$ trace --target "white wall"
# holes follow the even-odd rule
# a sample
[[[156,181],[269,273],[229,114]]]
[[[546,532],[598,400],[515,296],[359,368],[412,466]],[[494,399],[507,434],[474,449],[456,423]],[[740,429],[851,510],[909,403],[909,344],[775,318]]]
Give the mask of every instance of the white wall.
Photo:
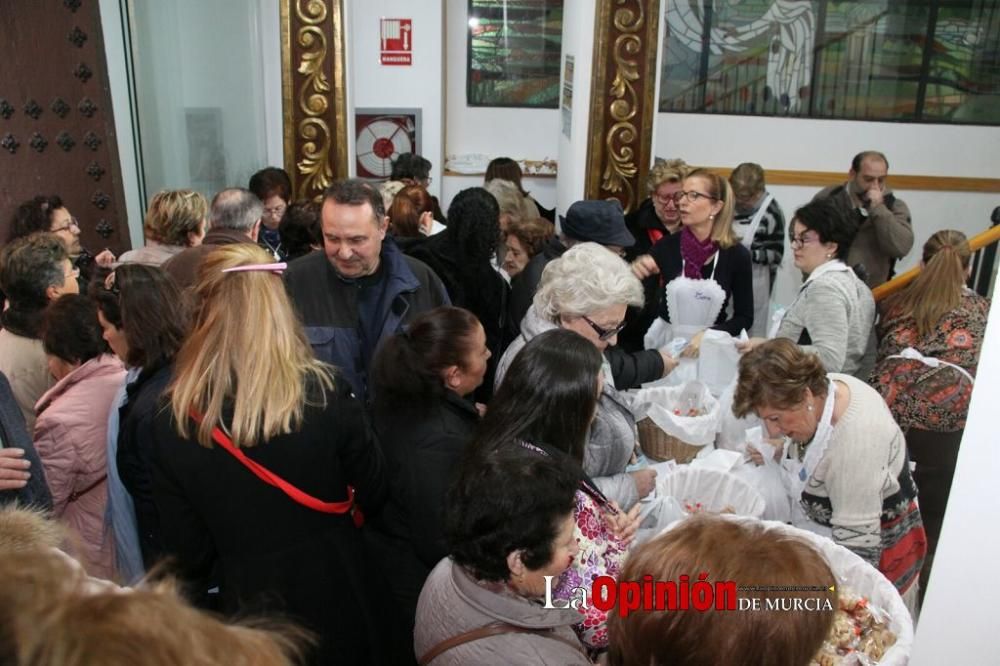
[[[468,11],[467,0],[447,0],[446,79],[445,154],[485,154],[491,157],[507,156],[516,160],[523,159],[535,160],[556,159],[558,154],[559,114],[558,109],[538,109],[483,107],[469,107],[466,102]],[[524,187],[544,206],[550,208],[556,205],[556,183],[554,178],[525,178]],[[460,189],[482,185],[482,177],[457,177],[449,176],[444,178],[441,203],[443,208]],[[573,5],[578,3],[572,2],[564,10],[564,25]],[[426,2],[414,2],[409,4],[423,6]]]
[[[995,602],[1000,596],[1000,579],[996,574],[996,564],[1000,556],[1000,537],[995,518],[1000,512],[1000,495],[997,491],[997,480],[1000,476],[1000,458],[996,451],[996,405],[1000,390],[1000,307],[994,299],[982,348],[975,387],[933,570],[917,629],[911,662],[912,666],[936,666],[940,664],[997,664],[997,624]]]
[[[890,159],[890,187],[893,174],[995,178],[1000,170],[1000,128],[917,124],[765,118],[709,114],[657,113],[655,157],[681,157],[691,164],[718,167],[732,167],[743,161],[756,161],[766,169],[843,172],[846,176],[852,156],[864,149],[880,149]],[[990,227],[989,215],[1000,202],[1000,195],[956,192],[895,191],[910,206],[915,234],[914,250],[896,266],[899,272],[917,264],[921,245],[928,237],[941,228],[955,228],[971,236]],[[789,221],[796,208],[808,202],[819,188],[812,187],[771,186]],[[789,258],[779,271],[773,302],[786,305],[794,298],[800,279]]]
[[[349,112],[349,135],[354,133],[354,108],[421,108],[422,123],[419,152],[432,162],[432,183],[428,190],[439,197],[443,162],[443,46],[443,3],[425,0],[352,0],[347,11],[349,61],[351,108]],[[379,62],[379,33],[381,17],[412,19],[412,66],[382,66]],[[352,143],[350,162],[351,173],[355,174],[355,154]]]
[[[573,202],[584,198],[587,161],[587,148],[590,124],[589,116],[593,71],[593,58],[596,0],[579,0],[564,5],[563,39],[563,55],[574,55],[573,100],[571,135],[569,139],[557,128],[559,150],[558,209],[564,213]],[[561,64],[562,77],[566,68]]]

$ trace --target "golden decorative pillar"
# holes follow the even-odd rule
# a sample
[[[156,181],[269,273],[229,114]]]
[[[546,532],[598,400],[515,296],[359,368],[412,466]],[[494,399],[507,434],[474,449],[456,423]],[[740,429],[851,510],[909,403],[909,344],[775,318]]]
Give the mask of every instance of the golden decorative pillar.
[[[316,198],[335,180],[348,176],[348,153],[344,21],[343,0],[281,0],[282,82],[284,144],[284,163],[292,181],[294,198]]]
[[[644,183],[652,155],[652,131],[656,110],[656,64],[660,0],[597,0],[593,70],[590,107],[590,124],[585,195],[587,199],[619,198],[626,213],[636,209],[645,196]]]

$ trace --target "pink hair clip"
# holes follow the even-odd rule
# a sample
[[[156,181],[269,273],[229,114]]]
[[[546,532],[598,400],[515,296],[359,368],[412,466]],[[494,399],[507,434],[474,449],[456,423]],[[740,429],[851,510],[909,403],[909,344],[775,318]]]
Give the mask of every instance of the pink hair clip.
[[[245,265],[228,268],[222,270],[223,273],[236,272],[267,271],[279,275],[287,268],[287,263],[283,262],[278,263],[272,263]]]

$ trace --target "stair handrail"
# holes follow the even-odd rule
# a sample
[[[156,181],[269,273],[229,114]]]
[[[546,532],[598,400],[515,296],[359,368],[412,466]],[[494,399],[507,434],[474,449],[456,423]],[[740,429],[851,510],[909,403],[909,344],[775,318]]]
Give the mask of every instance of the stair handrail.
[[[921,270],[919,265],[872,289],[875,302],[880,301],[898,292],[914,280]],[[1000,226],[994,226],[968,240],[970,249],[973,253],[1000,240]]]

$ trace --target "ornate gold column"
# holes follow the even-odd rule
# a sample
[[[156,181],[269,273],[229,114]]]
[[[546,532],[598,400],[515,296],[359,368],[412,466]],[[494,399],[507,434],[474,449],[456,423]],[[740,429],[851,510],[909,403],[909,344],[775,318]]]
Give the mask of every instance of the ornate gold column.
[[[348,161],[345,53],[343,0],[281,0],[282,78],[284,142],[284,162],[293,184],[294,198],[313,198],[319,196],[332,181],[348,176]]]
[[[645,196],[644,182],[652,156],[651,138],[656,109],[655,90],[660,0],[597,0],[593,70],[593,85],[591,89],[590,124],[585,195],[587,199],[618,198],[626,213],[634,210]]]

